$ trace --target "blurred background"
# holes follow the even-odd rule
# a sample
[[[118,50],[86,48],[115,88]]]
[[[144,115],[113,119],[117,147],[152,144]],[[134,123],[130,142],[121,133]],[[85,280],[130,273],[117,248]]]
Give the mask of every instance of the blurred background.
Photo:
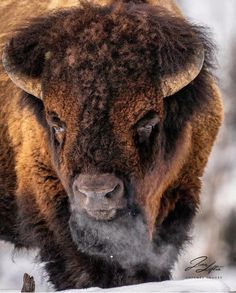
[[[192,231],[192,242],[186,246],[173,272],[173,278],[178,279],[197,277],[206,277],[221,279],[230,286],[232,290],[236,290],[236,0],[176,0],[184,13],[192,22],[209,27],[217,44],[218,68],[217,74],[218,78],[218,83],[221,89],[223,95],[225,114],[225,120],[210,158],[203,181],[204,185],[201,198],[201,206]],[[35,261],[36,251],[28,252],[24,251],[14,252],[12,246],[4,242],[0,242],[0,289],[6,289],[19,290],[22,283],[23,274],[26,272],[33,275],[36,280],[36,290],[47,291],[52,290],[49,285],[44,282],[44,273],[40,265]],[[209,264],[216,262],[216,264],[224,267],[219,271],[209,273],[195,274],[191,271],[186,272],[185,268],[189,266],[189,262],[193,259],[201,256],[208,256],[208,260]]]

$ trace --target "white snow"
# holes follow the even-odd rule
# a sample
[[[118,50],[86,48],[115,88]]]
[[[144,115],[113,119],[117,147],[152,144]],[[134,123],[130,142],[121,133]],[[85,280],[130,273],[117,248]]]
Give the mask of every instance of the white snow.
[[[187,279],[189,280],[175,281],[168,281],[156,283],[148,283],[137,285],[121,287],[108,289],[93,288],[81,290],[68,290],[63,292],[71,293],[94,292],[92,293],[99,292],[143,292],[147,293],[152,292],[206,292],[229,292],[229,287],[222,282],[218,280],[204,279]]]
[[[217,280],[205,279],[186,279],[188,280],[176,281],[168,281],[156,283],[148,283],[137,285],[121,287],[114,288],[108,289],[94,288],[74,290],[59,291],[66,293],[84,293],[88,292],[90,293],[105,292],[109,293],[116,292],[143,292],[147,293],[152,292],[177,292],[175,293],[182,292],[230,292],[229,287],[225,285],[222,281]],[[18,291],[9,291],[12,292],[20,292]],[[0,291],[1,292],[7,292],[5,291]]]

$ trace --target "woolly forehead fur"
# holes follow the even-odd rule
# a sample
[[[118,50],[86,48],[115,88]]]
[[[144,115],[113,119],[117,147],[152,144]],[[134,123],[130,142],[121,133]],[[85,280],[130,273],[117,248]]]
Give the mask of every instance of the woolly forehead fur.
[[[84,99],[94,91],[94,81],[100,78],[99,84],[103,83],[103,89],[109,91],[109,96],[124,95],[124,90],[128,88],[128,94],[131,89],[138,93],[142,93],[144,89],[155,88],[155,97],[159,95],[158,80],[164,75],[174,74],[183,67],[186,63],[191,61],[197,47],[203,42],[204,37],[198,28],[192,26],[183,19],[171,16],[161,7],[154,7],[147,4],[127,3],[116,3],[102,7],[84,3],[81,7],[57,12],[44,18],[34,19],[16,35],[9,49],[9,55],[17,53],[16,56],[12,56],[17,70],[33,77],[41,77],[46,92],[52,80],[52,84],[66,81],[65,87],[71,92],[73,87],[77,87],[77,97],[83,95]]]

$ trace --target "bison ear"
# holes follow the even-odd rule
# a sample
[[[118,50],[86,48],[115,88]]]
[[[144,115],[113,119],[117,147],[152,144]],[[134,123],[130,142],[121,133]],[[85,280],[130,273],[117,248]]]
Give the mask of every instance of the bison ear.
[[[174,94],[186,86],[196,78],[200,72],[203,66],[204,62],[204,57],[205,57],[203,45],[200,49],[196,50],[196,51],[191,61],[184,65],[180,71],[174,74],[169,76],[165,76],[161,78],[161,87],[162,93],[164,97],[170,96]]]
[[[26,92],[42,100],[41,80],[41,76],[43,69],[45,60],[45,56],[44,49],[40,45],[38,41],[34,38],[28,39],[23,36],[18,36],[10,40],[6,45],[3,52],[2,60],[4,68],[6,72],[12,81],[20,88]]]

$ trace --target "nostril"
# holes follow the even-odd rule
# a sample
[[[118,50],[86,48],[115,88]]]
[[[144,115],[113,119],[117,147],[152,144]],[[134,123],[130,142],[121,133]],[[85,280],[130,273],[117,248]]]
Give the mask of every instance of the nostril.
[[[106,193],[104,197],[108,199],[111,199],[113,195],[113,192],[109,192],[107,193]]]
[[[87,198],[87,194],[83,192],[79,191],[82,196],[82,197]]]
[[[112,190],[104,195],[105,198],[110,199],[114,196],[114,195],[120,188],[120,184],[117,184]]]
[[[79,194],[83,196],[83,197],[87,197],[86,192],[84,190],[80,190],[78,186],[78,185],[75,184],[74,187],[74,192],[76,192],[76,194]]]
[[[78,188],[77,189],[77,190],[81,196],[86,198],[89,197],[89,194],[85,191]]]

